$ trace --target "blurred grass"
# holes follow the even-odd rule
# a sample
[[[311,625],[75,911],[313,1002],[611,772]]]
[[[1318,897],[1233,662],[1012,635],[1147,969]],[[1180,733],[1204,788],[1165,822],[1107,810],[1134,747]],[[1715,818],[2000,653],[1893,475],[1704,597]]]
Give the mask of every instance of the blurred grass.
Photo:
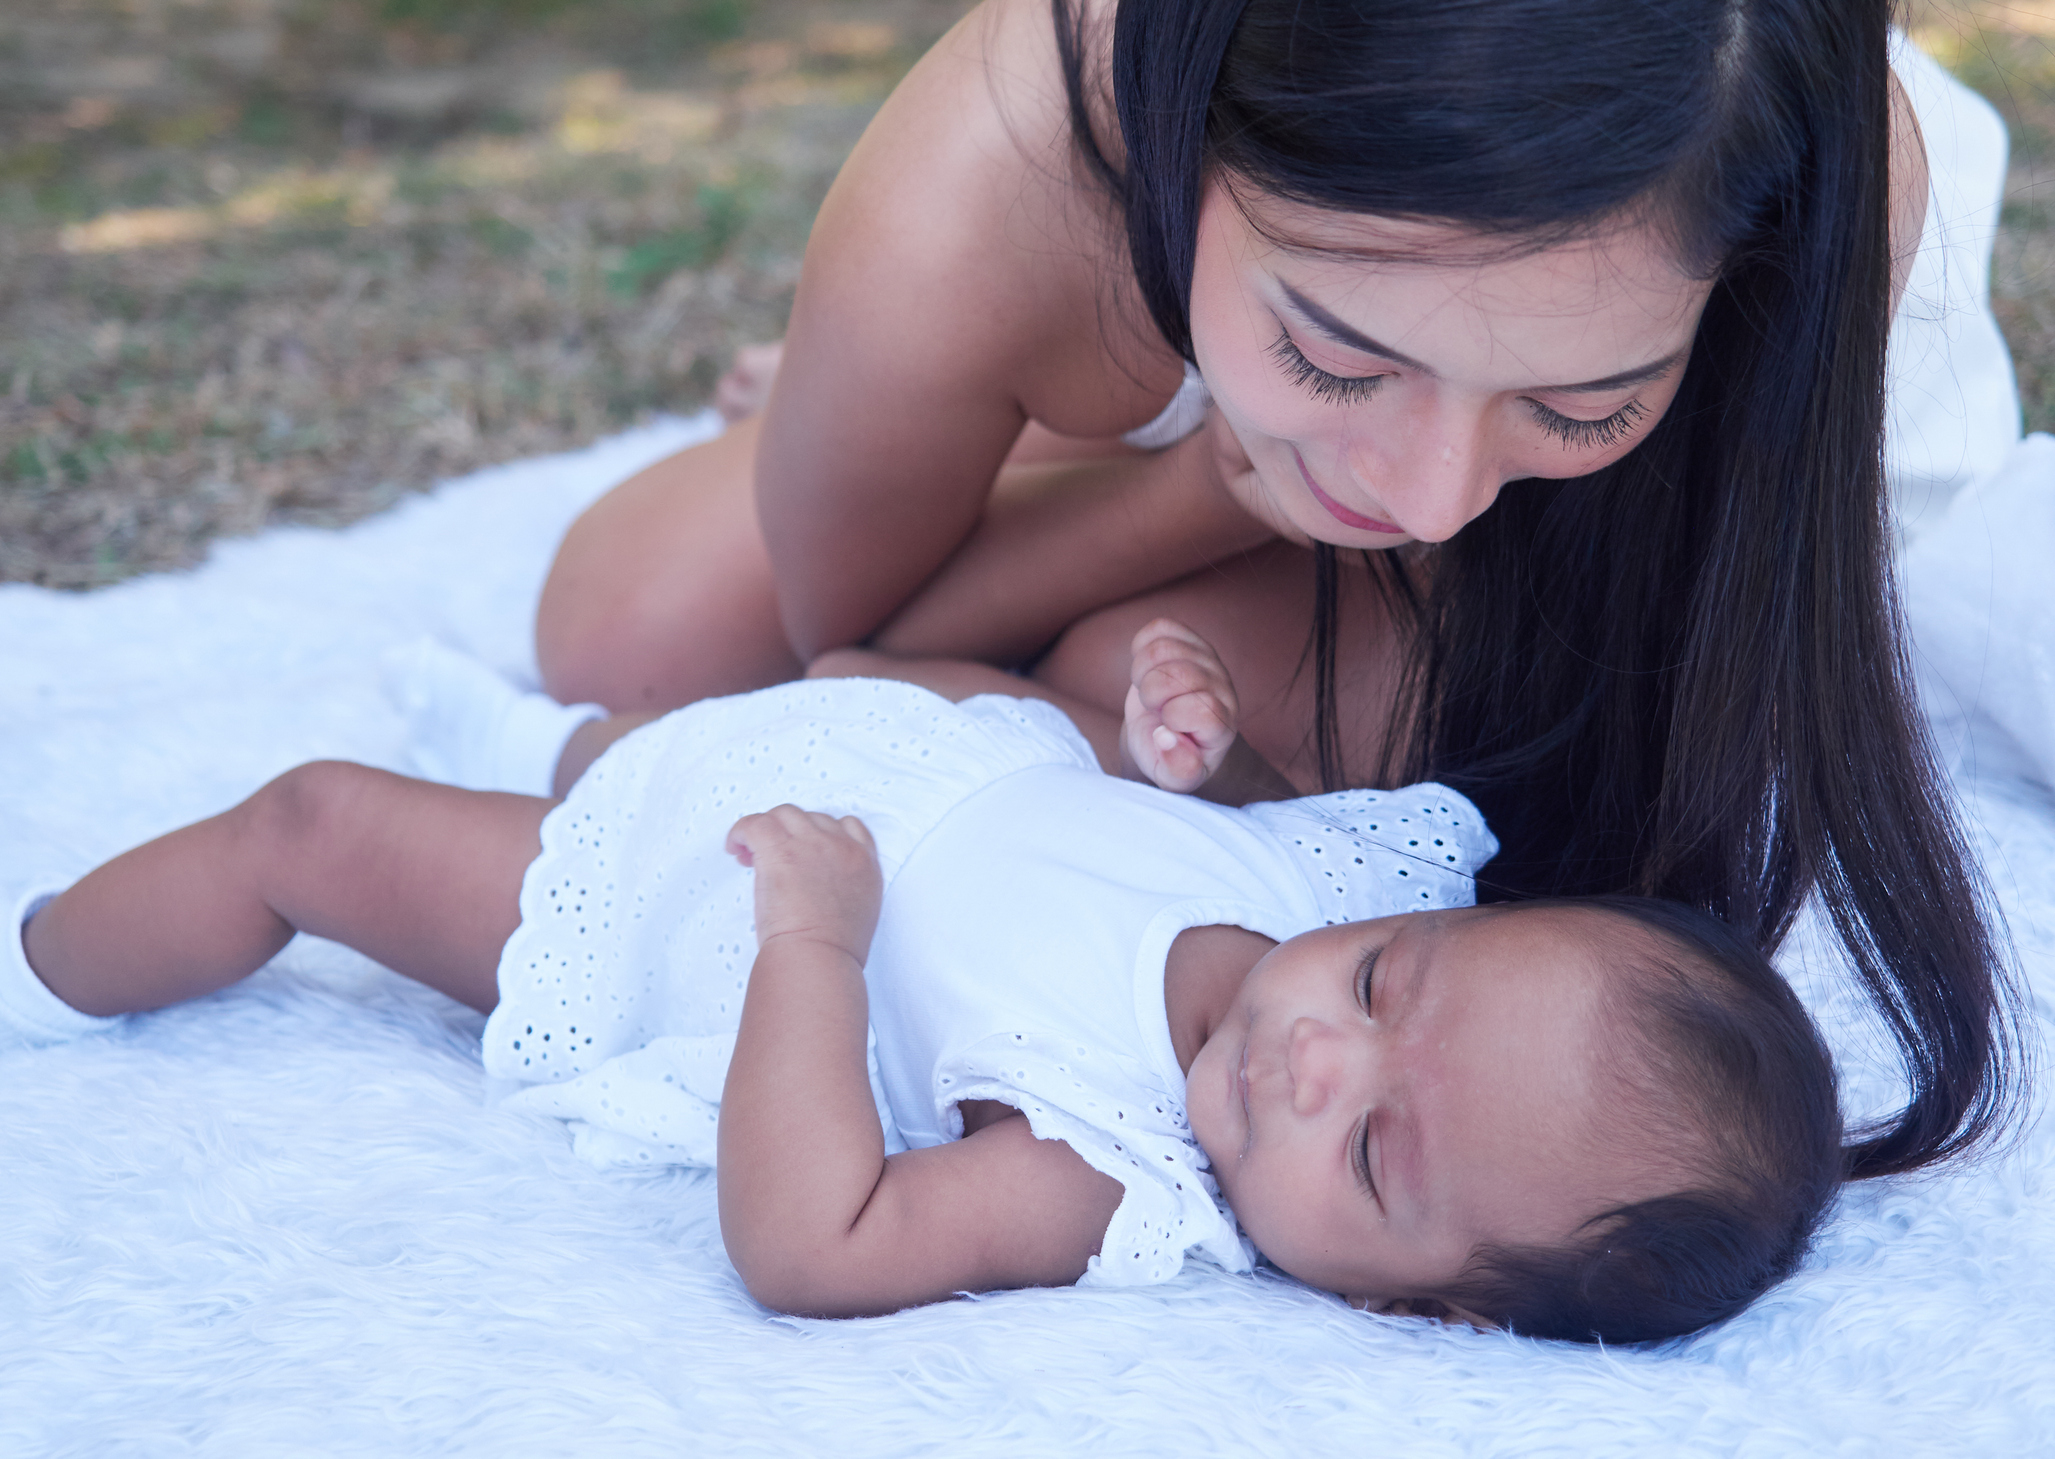
[[[214,537],[281,521],[345,523],[443,477],[499,459],[577,445],[655,411],[695,408],[738,343],[781,333],[812,212],[861,127],[892,84],[970,0],[0,0],[0,578],[79,588],[197,560]],[[2014,133],[2013,171],[1995,271],[1995,304],[2017,359],[2030,428],[2055,427],[2055,0],[1920,0],[1906,15],[1918,41],[1999,106]]]
[[[198,559],[212,538],[278,521],[344,523],[445,476],[496,460],[573,446],[659,410],[695,409],[738,343],[781,333],[811,217],[851,143],[904,69],[966,7],[955,0],[76,0],[40,8],[0,3],[0,308],[0,578],[80,588]]]
[[[1995,104],[2010,129],[2012,150],[2006,197],[1993,264],[1993,309],[2013,351],[2027,430],[2055,431],[2055,58],[2055,0],[1932,0],[1914,7],[1908,19],[1912,36],[1956,75]]]

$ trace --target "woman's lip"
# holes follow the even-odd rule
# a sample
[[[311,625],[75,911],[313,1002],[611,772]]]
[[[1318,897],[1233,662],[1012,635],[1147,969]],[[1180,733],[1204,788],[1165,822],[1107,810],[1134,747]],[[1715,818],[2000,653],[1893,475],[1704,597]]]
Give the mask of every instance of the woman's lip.
[[[1313,479],[1298,452],[1294,449],[1294,459],[1309,490],[1316,499],[1336,520],[1349,527],[1388,535],[1404,535],[1403,529],[1393,524],[1365,516],[1346,508],[1322,490]]]

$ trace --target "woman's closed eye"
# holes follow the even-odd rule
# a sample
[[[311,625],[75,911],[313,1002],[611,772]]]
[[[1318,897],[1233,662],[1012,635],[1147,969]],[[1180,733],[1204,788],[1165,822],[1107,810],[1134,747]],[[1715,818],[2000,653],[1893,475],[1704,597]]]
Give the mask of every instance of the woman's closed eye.
[[[1526,400],[1527,404],[1544,431],[1556,437],[1573,449],[1609,448],[1628,435],[1647,413],[1637,400],[1630,400],[1611,415],[1598,420],[1588,421],[1566,416],[1536,401]]]
[[[1381,374],[1359,377],[1343,376],[1330,373],[1313,364],[1291,339],[1288,331],[1280,330],[1279,337],[1268,351],[1295,385],[1308,389],[1316,398],[1335,404],[1353,404],[1367,398],[1386,376]]]
[[[1585,420],[1560,413],[1532,399],[1524,401],[1543,430],[1574,450],[1609,449],[1630,435],[1648,413],[1638,400],[1630,400],[1610,415],[1597,420]],[[1284,329],[1268,351],[1295,386],[1306,389],[1317,398],[1330,404],[1354,404],[1368,398],[1388,375],[1344,376],[1323,369],[1308,359]]]

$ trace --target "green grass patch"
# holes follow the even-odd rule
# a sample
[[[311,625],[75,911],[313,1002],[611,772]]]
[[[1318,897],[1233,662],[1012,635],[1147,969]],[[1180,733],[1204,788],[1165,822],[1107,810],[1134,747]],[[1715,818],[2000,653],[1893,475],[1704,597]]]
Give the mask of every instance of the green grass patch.
[[[646,293],[681,269],[705,270],[721,260],[748,223],[754,189],[740,184],[707,184],[698,187],[695,200],[702,219],[694,226],[663,231],[636,243],[605,275],[606,287],[615,297],[630,298]]]

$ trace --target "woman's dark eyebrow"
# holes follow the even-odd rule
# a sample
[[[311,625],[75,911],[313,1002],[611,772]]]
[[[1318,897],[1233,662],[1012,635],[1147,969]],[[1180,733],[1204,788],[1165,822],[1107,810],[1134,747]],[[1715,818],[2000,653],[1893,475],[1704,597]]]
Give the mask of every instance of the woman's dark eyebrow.
[[[1290,286],[1280,281],[1280,288],[1296,310],[1314,327],[1334,341],[1362,352],[1374,355],[1430,377],[1436,377],[1436,372],[1430,367],[1368,337],[1304,296]]]
[[[1280,281],[1280,287],[1294,308],[1308,323],[1335,342],[1356,350],[1382,358],[1431,378],[1439,378],[1431,367],[1369,337]],[[1607,393],[1647,383],[1667,374],[1685,353],[1679,350],[1648,364],[1598,379],[1574,384],[1537,387],[1535,393]]]
[[[1595,380],[1576,384],[1542,387],[1542,393],[1602,393],[1629,388],[1650,382],[1668,373],[1687,352],[1679,350],[1646,365]]]

